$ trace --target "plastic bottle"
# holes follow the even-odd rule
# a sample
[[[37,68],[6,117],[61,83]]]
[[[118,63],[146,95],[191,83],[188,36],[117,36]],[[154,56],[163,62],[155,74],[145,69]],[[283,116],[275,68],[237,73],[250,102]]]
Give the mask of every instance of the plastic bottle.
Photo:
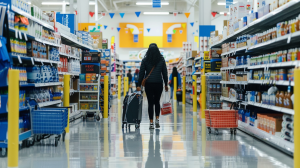
[[[287,50],[284,50],[282,56],[282,62],[287,62]]]
[[[293,109],[293,107],[291,97],[291,86],[288,86],[288,91],[287,91],[285,99],[286,103],[286,108]]]
[[[284,101],[283,103],[284,99],[284,93],[282,90],[279,95],[279,107],[284,107]]]
[[[275,106],[279,106],[279,91],[277,91],[275,98]]]
[[[287,60],[285,61],[289,62],[287,61],[292,61],[292,49],[289,49],[287,55]]]

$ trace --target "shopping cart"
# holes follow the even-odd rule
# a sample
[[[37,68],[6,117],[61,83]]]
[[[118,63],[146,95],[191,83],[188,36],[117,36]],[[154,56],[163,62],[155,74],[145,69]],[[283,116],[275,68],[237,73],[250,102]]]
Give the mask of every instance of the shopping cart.
[[[31,106],[34,106],[34,108],[31,108],[31,123],[32,133],[33,133],[35,137],[35,141],[39,142],[40,140],[49,138],[51,140],[53,136],[51,135],[54,135],[54,142],[55,146],[57,146],[61,136],[64,142],[65,135],[65,131],[64,131],[67,125],[68,119],[68,108],[60,107],[45,108],[41,108],[37,107],[35,101],[30,101]]]
[[[236,134],[236,129],[238,126],[238,114],[237,110],[224,110],[220,109],[212,110],[207,109],[206,111],[205,109],[206,124],[208,131],[208,133],[211,133],[211,128],[214,128],[215,132],[215,134],[218,134],[220,132],[217,130],[222,129],[230,129],[230,133],[232,134]]]

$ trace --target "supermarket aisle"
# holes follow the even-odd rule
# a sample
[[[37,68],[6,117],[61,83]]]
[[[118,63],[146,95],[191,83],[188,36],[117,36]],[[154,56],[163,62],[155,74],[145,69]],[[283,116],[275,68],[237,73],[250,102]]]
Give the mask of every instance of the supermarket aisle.
[[[202,131],[202,127],[198,116],[193,114],[191,105],[187,105],[186,110],[182,109],[182,105],[174,106],[174,114],[161,117],[161,128],[150,132],[147,112],[144,109],[143,116],[143,120],[140,130],[135,130],[133,125],[130,132],[126,131],[123,132],[121,126],[121,105],[115,98],[109,118],[109,123],[89,121],[85,122],[79,120],[71,124],[71,133],[70,140],[60,144],[56,147],[48,145],[37,144],[30,148],[20,149],[19,168],[68,168],[96,168],[100,167],[111,168],[162,168],[181,167],[230,168],[256,168],[260,167],[269,168],[278,168],[293,167],[293,159],[239,131],[236,136],[232,136],[224,131],[222,135],[207,135]],[[7,158],[0,158],[0,167],[6,167]],[[147,105],[145,99],[143,108],[146,109]]]

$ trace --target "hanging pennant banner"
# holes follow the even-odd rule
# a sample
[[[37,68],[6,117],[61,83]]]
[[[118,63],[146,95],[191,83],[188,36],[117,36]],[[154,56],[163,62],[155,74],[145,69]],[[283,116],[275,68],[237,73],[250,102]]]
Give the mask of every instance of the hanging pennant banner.
[[[142,12],[135,12],[136,16],[139,17],[141,13]]]
[[[190,14],[191,13],[185,13],[185,16],[188,18]]]
[[[125,13],[119,13],[122,19],[124,17]]]
[[[192,22],[190,23],[193,28],[194,23],[195,22]]]
[[[134,29],[132,28],[130,28],[130,32],[133,33]]]
[[[182,27],[185,28],[186,26],[186,24],[182,24]]]
[[[106,25],[104,25],[104,29],[105,29],[109,26]]]
[[[104,12],[100,13],[103,15],[101,16],[106,16],[106,13]]]
[[[112,18],[113,18],[115,13],[109,13],[109,14],[112,20]]]
[[[121,28],[117,27],[118,32],[119,32]]]
[[[98,24],[98,29],[102,28],[101,27],[101,26],[102,25]]]
[[[176,30],[173,30],[173,34],[177,33],[176,32]]]
[[[173,16],[176,17],[178,14],[178,12],[173,12]]]
[[[89,14],[92,18],[95,13],[96,12],[94,12],[89,12]]]
[[[178,31],[180,32],[181,35],[183,32],[183,30]]]
[[[147,31],[150,32],[150,28],[147,28]]]

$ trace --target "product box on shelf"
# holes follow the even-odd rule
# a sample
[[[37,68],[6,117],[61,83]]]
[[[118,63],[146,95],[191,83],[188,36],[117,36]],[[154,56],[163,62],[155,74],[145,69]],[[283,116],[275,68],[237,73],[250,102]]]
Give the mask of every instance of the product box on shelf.
[[[82,63],[100,63],[101,57],[101,52],[83,52],[82,55]]]
[[[211,48],[210,51],[210,58],[221,58],[222,50],[221,48]]]
[[[102,32],[90,32],[90,34],[93,39],[93,48],[98,49],[102,49],[102,39],[103,41],[102,36]]]

